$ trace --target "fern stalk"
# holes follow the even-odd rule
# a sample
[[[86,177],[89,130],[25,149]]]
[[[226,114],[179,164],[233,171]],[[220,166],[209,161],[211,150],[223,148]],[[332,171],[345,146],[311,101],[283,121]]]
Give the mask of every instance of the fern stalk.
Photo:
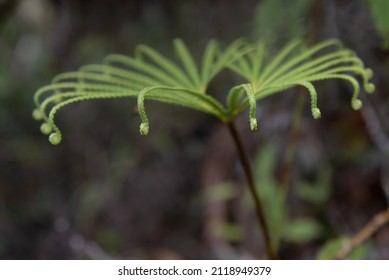
[[[231,135],[236,148],[239,159],[241,163],[248,185],[251,194],[254,202],[258,222],[262,230],[262,233],[264,238],[267,257],[270,259],[276,259],[276,253],[271,245],[272,243],[271,241],[269,227],[264,214],[263,205],[261,198],[257,190],[251,168],[250,162],[244,150],[243,144],[239,135],[233,122],[227,124],[229,131]]]

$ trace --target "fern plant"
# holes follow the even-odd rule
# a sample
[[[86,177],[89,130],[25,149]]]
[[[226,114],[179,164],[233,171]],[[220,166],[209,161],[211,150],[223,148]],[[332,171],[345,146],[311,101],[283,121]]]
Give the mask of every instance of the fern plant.
[[[289,43],[272,59],[267,58],[265,44],[261,42],[251,43],[243,39],[238,39],[222,50],[217,40],[211,40],[205,48],[201,63],[197,64],[184,42],[177,38],[173,43],[180,64],[175,63],[148,46],[142,45],[138,46],[133,57],[115,54],[107,56],[102,64],[83,66],[77,71],[57,75],[50,84],[43,87],[37,91],[34,97],[36,108],[33,112],[33,117],[42,122],[41,129],[42,133],[49,135],[49,141],[56,146],[62,141],[62,134],[55,122],[56,115],[60,109],[77,102],[94,99],[103,99],[127,97],[136,98],[140,119],[140,134],[147,135],[150,128],[144,100],[153,100],[191,108],[214,116],[228,125],[239,155],[256,207],[258,219],[264,235],[268,258],[274,258],[276,254],[272,251],[267,224],[263,214],[262,204],[255,187],[250,165],[233,122],[235,118],[247,108],[249,108],[249,123],[252,130],[257,130],[256,105],[259,100],[293,87],[300,86],[306,88],[311,98],[311,111],[314,118],[320,118],[321,112],[317,105],[317,93],[313,83],[320,80],[333,79],[346,80],[353,88],[351,103],[353,110],[359,110],[363,103],[357,98],[361,88],[356,76],[360,77],[364,90],[368,93],[373,92],[375,87],[369,81],[373,74],[371,70],[366,68],[354,52],[343,47],[338,40],[331,39],[310,47],[305,46],[301,40],[295,40]],[[208,91],[208,86],[213,79],[224,70],[232,71],[247,81],[231,88],[227,95],[225,104],[220,103]]]

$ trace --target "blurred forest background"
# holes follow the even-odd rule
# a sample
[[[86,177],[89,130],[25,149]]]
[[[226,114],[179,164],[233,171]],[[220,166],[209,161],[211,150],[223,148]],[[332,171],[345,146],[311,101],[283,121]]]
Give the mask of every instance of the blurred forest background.
[[[352,89],[344,82],[323,82],[318,84],[319,100],[322,116],[321,120],[313,120],[306,99],[301,118],[297,117],[298,89],[272,97],[259,103],[259,131],[250,132],[246,113],[236,121],[253,164],[255,175],[270,212],[287,211],[287,221],[281,231],[280,259],[315,259],[326,242],[355,234],[376,214],[389,206],[389,44],[388,1],[306,0],[291,1],[271,0],[189,0],[185,1],[163,0],[0,0],[0,259],[203,259],[260,258],[263,245],[251,204],[247,199],[244,177],[226,128],[212,117],[184,109],[150,102],[149,112],[153,128],[147,137],[139,136],[139,118],[135,111],[135,100],[96,101],[79,104],[64,110],[57,118],[65,137],[59,146],[52,146],[39,131],[39,124],[32,119],[33,95],[38,88],[48,83],[58,73],[75,70],[85,64],[100,63],[106,54],[117,53],[132,55],[136,44],[146,44],[173,58],[171,40],[182,37],[195,54],[200,54],[210,38],[217,38],[226,44],[239,37],[265,40],[272,55],[293,37],[300,37],[311,43],[334,37],[344,42],[345,46],[354,50],[375,73],[376,93],[370,96],[362,95],[364,106],[360,112],[353,111],[349,103]],[[389,259],[389,226],[384,226],[363,245],[356,258]],[[214,82],[212,89],[216,96],[224,98],[234,78],[226,74]],[[277,189],[284,183],[289,184],[288,204],[277,205]],[[289,167],[285,167],[285,159],[293,149],[294,137],[297,141],[294,159]]]

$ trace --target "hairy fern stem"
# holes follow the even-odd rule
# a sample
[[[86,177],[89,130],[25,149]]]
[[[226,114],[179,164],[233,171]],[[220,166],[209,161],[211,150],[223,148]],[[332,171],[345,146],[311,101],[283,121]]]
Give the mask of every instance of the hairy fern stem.
[[[277,258],[276,253],[273,249],[271,245],[270,234],[268,225],[265,217],[263,204],[262,203],[261,198],[256,188],[254,178],[252,172],[251,166],[248,158],[244,150],[243,144],[234,124],[231,120],[227,125],[237,151],[238,157],[241,163],[247,182],[250,192],[254,201],[257,219],[261,229],[264,238],[267,258],[272,260]]]

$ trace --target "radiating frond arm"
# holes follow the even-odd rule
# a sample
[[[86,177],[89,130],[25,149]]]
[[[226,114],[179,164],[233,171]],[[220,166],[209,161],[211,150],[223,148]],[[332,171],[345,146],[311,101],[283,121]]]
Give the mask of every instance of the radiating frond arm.
[[[309,48],[304,49],[300,43],[301,48],[298,50],[296,50],[297,44],[301,42],[298,41],[292,42],[282,51],[280,53],[277,57],[283,57],[283,60],[287,55],[291,55],[291,51],[294,49],[298,53],[292,56],[272,72],[268,71],[269,67],[265,68],[269,73],[260,73],[258,79],[258,84],[266,80],[267,81],[272,79],[283,75],[296,68],[300,65],[305,65],[305,63],[311,61],[313,57],[322,51],[328,50],[330,48],[335,48],[337,56],[342,55],[342,45],[338,40],[334,39],[330,39],[313,46]],[[350,51],[345,52],[350,54]]]
[[[265,48],[263,42],[259,42],[255,44],[250,44],[244,41],[241,41],[246,43],[232,60],[227,64],[228,68],[235,72],[239,75],[244,77],[251,82],[255,80],[259,73],[261,66],[262,66],[265,53]]]
[[[155,79],[159,84],[163,84],[171,86],[186,86],[176,79],[170,74],[151,64],[141,60],[126,56],[122,55],[116,55],[111,55],[107,56],[104,60],[104,64],[107,65],[120,67],[127,67],[134,70],[134,71],[142,73]]]
[[[180,67],[151,48],[145,45],[141,45],[136,48],[136,57],[139,59],[143,59],[143,56],[147,56],[149,58],[164,71],[167,72],[183,86],[191,89],[196,91],[196,84],[192,81],[190,79],[187,75],[185,75],[183,71]]]
[[[182,63],[187,74],[195,86],[197,90],[201,91],[202,86],[200,77],[199,70],[195,62],[193,57],[187,47],[185,43],[180,39],[175,39],[173,42],[176,51]]]
[[[244,92],[246,93],[247,99],[246,99],[249,106],[249,116],[250,126],[251,130],[256,130],[257,128],[256,109],[256,99],[254,90],[251,84],[243,84],[235,87],[231,89],[228,96],[227,97],[227,107],[229,111],[230,114],[235,114],[236,110],[236,109],[239,105],[239,102]]]

